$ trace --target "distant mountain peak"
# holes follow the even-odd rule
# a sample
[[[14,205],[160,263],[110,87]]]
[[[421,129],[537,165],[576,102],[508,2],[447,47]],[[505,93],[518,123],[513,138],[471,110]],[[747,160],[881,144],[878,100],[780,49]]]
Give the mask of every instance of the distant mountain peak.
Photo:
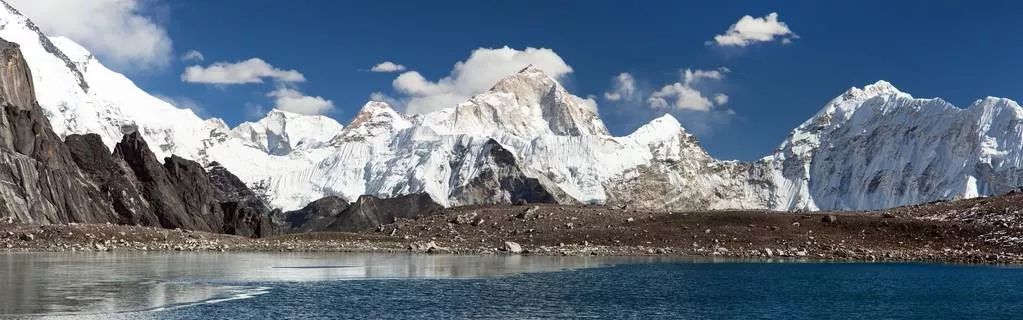
[[[370,101],[363,105],[358,114],[364,114],[362,113],[371,114],[375,114],[383,112],[388,113],[392,112],[396,112],[391,105],[385,102],[379,101]]]
[[[559,84],[557,80],[550,76],[540,69],[532,65],[528,66],[516,73],[503,78],[490,88],[490,92],[498,92],[519,93],[526,89],[536,92],[540,92],[559,91],[566,92],[564,88]]]
[[[897,94],[905,94],[889,82],[884,80],[879,80],[874,83],[866,85],[861,88],[853,87],[847,90],[842,96],[852,99],[864,99],[882,95]]]
[[[393,109],[388,103],[377,101],[368,101],[360,110],[347,126],[343,129],[341,134],[336,137],[332,143],[335,144],[346,141],[357,140],[362,140],[372,137],[377,138],[388,137],[392,135],[396,132],[412,126],[413,124],[400,114]]]

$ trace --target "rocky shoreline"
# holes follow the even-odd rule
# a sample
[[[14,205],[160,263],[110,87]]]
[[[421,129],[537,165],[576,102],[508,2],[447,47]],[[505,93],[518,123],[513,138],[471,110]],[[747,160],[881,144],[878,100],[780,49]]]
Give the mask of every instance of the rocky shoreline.
[[[799,214],[755,211],[661,212],[592,206],[565,206],[549,205],[515,206],[452,207],[432,216],[404,219],[369,230],[351,233],[335,232],[303,233],[256,239],[238,236],[183,230],[107,224],[36,225],[0,223],[0,251],[15,252],[197,251],[216,252],[242,251],[265,252],[369,252],[486,255],[497,254],[631,256],[644,255],[830,261],[914,261],[999,264],[1023,264],[1023,252],[1016,246],[992,240],[991,234],[1010,235],[1023,233],[1012,227],[913,218],[887,213],[839,213]]]

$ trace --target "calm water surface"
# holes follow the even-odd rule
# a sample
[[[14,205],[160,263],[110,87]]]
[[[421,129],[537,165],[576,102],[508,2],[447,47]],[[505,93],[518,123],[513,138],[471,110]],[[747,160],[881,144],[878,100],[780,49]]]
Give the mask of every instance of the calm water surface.
[[[208,319],[212,318],[275,319],[645,319],[957,319],[1010,319],[1023,317],[1023,269],[1011,267],[917,264],[770,263],[660,258],[554,257],[491,256],[485,257],[372,254],[142,253],[0,253],[0,318],[133,319]]]

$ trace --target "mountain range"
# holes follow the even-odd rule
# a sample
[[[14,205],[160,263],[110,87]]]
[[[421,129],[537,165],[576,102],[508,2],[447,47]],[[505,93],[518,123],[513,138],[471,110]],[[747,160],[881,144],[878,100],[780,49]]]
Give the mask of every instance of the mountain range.
[[[93,133],[97,142],[114,151],[129,135],[143,141],[156,159],[188,159],[207,170],[222,166],[275,208],[294,211],[327,196],[346,205],[365,195],[387,198],[424,193],[442,206],[528,202],[586,203],[665,209],[869,210],[946,199],[966,198],[1003,193],[1023,185],[1023,109],[1013,100],[988,97],[962,109],[940,99],[918,99],[884,81],[844,91],[789,134],[776,150],[756,161],[744,162],[714,159],[671,114],[653,120],[625,136],[610,135],[593,101],[570,94],[558,81],[531,65],[497,82],[491,89],[454,106],[426,114],[402,114],[385,102],[369,101],[346,126],[330,118],[274,110],[258,121],[244,123],[232,128],[220,119],[203,119],[190,110],[178,108],[140,89],[128,78],[105,67],[94,55],[68,38],[45,36],[30,20],[5,2],[0,10],[0,37],[18,44],[29,69],[39,107],[57,137],[64,139]]]

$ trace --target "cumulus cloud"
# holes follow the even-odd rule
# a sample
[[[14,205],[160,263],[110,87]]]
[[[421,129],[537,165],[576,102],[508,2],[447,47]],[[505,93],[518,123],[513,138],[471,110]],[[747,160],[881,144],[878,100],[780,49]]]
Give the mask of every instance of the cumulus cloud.
[[[744,16],[726,30],[725,33],[715,36],[713,41],[708,41],[707,45],[715,45],[725,47],[745,47],[760,42],[768,42],[779,40],[784,44],[790,43],[795,39],[800,38],[788,26],[785,22],[779,21],[777,12],[773,12],[763,17],[757,18],[748,15]]]
[[[218,62],[205,67],[196,65],[188,67],[181,76],[182,81],[191,83],[210,84],[221,86],[248,84],[258,84],[268,80],[274,83],[275,88],[267,93],[266,97],[271,98],[275,109],[310,115],[318,115],[328,113],[334,109],[334,101],[318,96],[311,96],[303,94],[297,87],[297,83],[305,82],[306,80],[303,74],[296,70],[286,70],[277,68],[258,58],[252,58],[247,60],[233,63],[223,62]],[[254,114],[262,116],[264,109],[262,105],[249,103],[245,108],[250,117]]]
[[[312,115],[317,115],[324,114],[334,109],[333,101],[317,96],[308,96],[295,89],[282,86],[273,91],[269,92],[267,96],[275,99],[275,108],[281,110],[303,114]]]
[[[194,50],[190,50],[181,56],[181,60],[187,62],[193,62],[191,61],[200,62],[205,60],[205,59],[204,55],[200,52],[196,50],[192,49]]]
[[[721,81],[728,71],[727,67],[715,70],[685,69],[681,71],[681,77],[680,81],[665,86],[651,94],[647,100],[650,107],[657,109],[666,109],[700,111],[709,111],[728,102],[728,95],[721,93],[710,95],[706,94],[699,89],[710,81]]]
[[[372,92],[370,95],[369,100],[374,101],[387,103],[389,105],[393,107],[401,104],[401,102],[394,98],[382,92]]]
[[[404,72],[391,82],[395,91],[402,95],[400,99],[405,103],[407,112],[421,114],[453,106],[466,100],[473,95],[486,91],[501,79],[515,73],[529,65],[534,65],[556,79],[565,76],[574,70],[556,53],[552,49],[528,47],[524,50],[513,49],[506,46],[502,48],[481,48],[474,50],[466,60],[456,63],[448,76],[434,81],[428,80],[416,71]]]
[[[379,72],[383,73],[398,72],[405,71],[406,67],[403,65],[394,63],[390,61],[385,61],[376,65],[369,70],[372,72]]]
[[[8,2],[40,27],[45,34],[52,36],[64,36],[79,43],[97,55],[104,61],[119,69],[144,70],[165,67],[173,59],[172,41],[164,27],[148,15],[153,1],[139,0],[101,0],[79,1],[53,0],[8,0]]]
[[[635,101],[638,97],[635,78],[630,73],[624,72],[621,73],[613,79],[613,84],[611,90],[604,93],[605,99],[609,101]]]
[[[262,83],[264,79],[271,79],[279,82],[292,83],[305,81],[304,75],[295,70],[287,70],[279,69],[258,58],[252,58],[247,60],[233,63],[219,62],[206,67],[196,65],[188,67],[181,76],[183,82],[224,85],[256,83]]]
[[[722,105],[726,104],[729,100],[729,96],[726,95],[722,93],[719,93],[714,95],[714,100],[717,105]]]

